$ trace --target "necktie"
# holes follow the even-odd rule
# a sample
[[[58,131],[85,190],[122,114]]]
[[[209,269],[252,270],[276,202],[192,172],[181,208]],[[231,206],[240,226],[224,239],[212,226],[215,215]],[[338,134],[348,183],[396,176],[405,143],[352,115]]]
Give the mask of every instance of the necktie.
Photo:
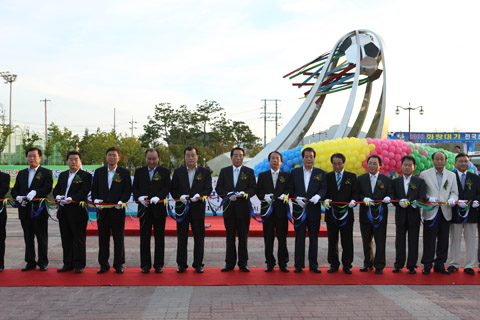
[[[149,170],[149,176],[151,182],[154,174],[154,170]]]
[[[234,186],[235,188],[238,180],[238,172],[239,172],[238,168],[235,168],[234,171]]]
[[[462,173],[461,180],[462,189],[466,188],[465,187],[466,176],[465,173]]]
[[[371,184],[372,194],[374,193],[376,181],[376,177],[372,175],[371,178]]]
[[[272,176],[273,184],[274,188],[276,188],[276,184],[277,180],[278,177],[276,176],[278,175],[277,172],[273,172]]]
[[[336,173],[336,178],[337,190],[340,190],[340,186],[342,177],[340,173]]]
[[[441,189],[442,180],[443,178],[443,174],[439,174],[438,171],[436,174],[437,178],[438,188]]]

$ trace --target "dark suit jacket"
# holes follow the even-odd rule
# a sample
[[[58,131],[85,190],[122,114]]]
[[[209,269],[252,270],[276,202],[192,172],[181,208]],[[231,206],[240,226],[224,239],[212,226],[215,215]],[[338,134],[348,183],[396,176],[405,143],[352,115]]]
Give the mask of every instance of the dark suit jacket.
[[[216,193],[223,198],[231,191],[239,192],[243,191],[250,198],[256,194],[256,184],[254,171],[250,168],[242,166],[238,177],[237,184],[234,188],[233,173],[233,166],[227,166],[229,167],[222,168],[220,172],[216,187]],[[230,214],[234,207],[237,214],[240,213],[245,217],[249,217],[250,213],[247,200],[244,198],[238,198],[237,200],[229,203],[228,202],[224,204],[224,211],[223,215],[225,219]]]
[[[357,182],[359,195],[356,201],[363,201],[363,198],[367,197],[373,200],[382,200],[388,195],[389,185],[391,183],[391,179],[385,175],[379,173],[375,187],[374,192],[372,193],[370,181],[370,174],[366,173],[359,176]],[[369,223],[367,215],[368,208],[362,203],[360,206],[360,223]],[[383,209],[385,214],[388,213],[388,208],[387,204],[382,203]]]
[[[306,198],[307,212],[307,218],[314,220],[319,220],[321,217],[321,207],[320,203],[314,204],[307,201],[317,194],[321,196],[321,200],[325,200],[327,189],[326,172],[321,169],[314,167],[313,168],[307,191],[305,190],[304,179],[304,175],[303,166],[295,169],[291,171],[290,190],[290,198],[304,197]],[[300,210],[300,207],[294,201],[294,210],[296,211]]]
[[[30,188],[28,186],[28,168],[20,171],[17,176],[16,181],[13,188],[11,192],[13,198],[16,198],[18,196],[26,196],[31,190],[35,190],[36,194],[35,198],[46,198],[52,189],[53,181],[52,175],[52,171],[41,166],[39,166],[32,181]],[[32,203],[30,201],[26,207],[21,206],[17,209],[19,209],[19,218],[23,219],[30,216]],[[48,214],[46,208],[40,213],[40,217],[48,218]]]
[[[287,209],[288,203],[284,203],[284,200],[279,200],[278,197],[283,194],[287,195],[289,193],[290,175],[289,173],[283,171],[279,171],[275,188],[274,189],[271,170],[269,170],[259,174],[257,184],[256,195],[260,200],[264,200],[266,194],[273,194],[274,203],[273,204],[273,210],[272,214],[274,214],[278,217],[287,217]],[[261,215],[265,214],[268,208],[269,207],[265,205],[261,205]]]
[[[457,183],[459,194],[458,199],[471,201],[476,200],[480,201],[480,177],[470,172],[467,172],[466,177],[465,187],[463,190],[461,185],[461,181],[457,173],[455,173],[457,179]],[[479,223],[479,216],[478,208],[474,208],[470,207],[467,223]],[[452,211],[452,223],[460,223],[464,220],[458,216],[458,210],[460,209],[460,214],[464,215],[465,214],[456,204]]]
[[[133,184],[133,195],[136,202],[140,196],[146,196],[150,199],[157,196],[160,200],[164,200],[169,194],[171,185],[170,172],[169,170],[161,166],[157,166],[154,173],[154,176],[151,181],[148,170],[148,165],[140,168],[136,169]],[[166,208],[162,201],[156,204],[150,203],[146,212],[151,212],[155,215],[166,216]],[[136,215],[141,216],[140,212]]]
[[[191,199],[196,193],[203,197],[204,196],[209,196],[212,191],[211,171],[209,169],[199,166],[197,166],[191,188],[190,188],[188,176],[187,167],[183,166],[174,170],[172,181],[171,195],[174,199],[178,199],[183,195],[188,195]],[[194,202],[190,202],[189,207],[189,213],[192,218],[199,217],[204,217],[206,205],[202,200]],[[183,212],[183,207],[177,208],[178,213]]]
[[[404,177],[403,175],[391,181],[389,188],[389,195],[392,200],[396,200],[407,199],[411,204],[413,201],[426,202],[426,185],[424,180],[418,177],[412,176],[410,182],[407,194],[405,194],[404,185]],[[406,208],[402,208],[398,202],[391,202],[395,207],[395,223],[401,225],[405,223],[407,216],[414,221],[420,222],[421,214],[420,207],[414,208],[410,205]]]
[[[9,190],[10,188],[10,175],[6,173],[2,172],[0,172],[0,198],[4,200],[5,196]]]
[[[66,192],[69,175],[69,170],[61,172],[59,176],[58,181],[53,191],[53,196],[63,195],[66,197],[71,197],[73,201],[87,201],[87,197],[92,183],[92,174],[80,169],[76,174],[71,184],[67,195]],[[57,213],[57,217],[61,219],[63,212],[70,212],[73,214],[73,218],[81,221],[88,217],[87,211],[76,202],[73,202],[64,206],[59,206]]]
[[[106,204],[117,204],[120,200],[124,203],[128,202],[130,198],[131,192],[131,182],[130,173],[127,169],[117,166],[116,168],[116,172],[120,177],[119,181],[112,181],[111,188],[109,191],[108,186],[108,167],[104,166],[96,169],[94,174],[92,188],[92,200],[101,199]]]
[[[357,177],[354,173],[346,171],[343,172],[342,179],[340,183],[340,190],[338,190],[336,180],[336,172],[332,171],[327,174],[326,178],[327,184],[327,188],[326,199],[329,199],[335,202],[343,202],[347,203],[353,200],[358,199],[358,192]],[[325,218],[326,222],[334,222],[331,214],[332,208],[326,210]],[[343,216],[337,212],[339,209],[336,208],[339,206],[344,206],[344,204],[330,204],[335,209],[334,211],[337,218],[341,218]],[[353,208],[348,208],[349,218],[354,220]]]

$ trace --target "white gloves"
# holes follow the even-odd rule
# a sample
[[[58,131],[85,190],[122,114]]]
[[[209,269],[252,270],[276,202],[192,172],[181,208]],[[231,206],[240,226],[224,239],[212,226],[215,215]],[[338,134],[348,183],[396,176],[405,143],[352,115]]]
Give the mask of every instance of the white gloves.
[[[63,206],[69,204],[72,200],[72,198],[70,197],[68,197],[64,200],[60,200],[60,205]]]
[[[351,208],[355,207],[356,205],[356,201],[355,200],[351,200],[348,206]]]
[[[198,193],[194,195],[193,198],[191,198],[192,203],[193,202],[197,202],[201,196],[198,194]]]
[[[455,205],[455,200],[451,198],[447,200],[448,204],[450,207],[454,207]]]
[[[16,199],[16,201],[21,202],[23,201],[24,197],[25,196],[17,196]]]
[[[386,196],[382,201],[383,203],[388,204],[390,203],[391,199],[389,196]]]
[[[187,200],[189,196],[187,195],[183,195],[180,197],[180,201],[182,201],[185,205],[187,202]]]
[[[229,200],[232,201],[236,201],[237,199],[237,197],[235,193],[231,195],[230,194]]]
[[[102,203],[104,201],[100,199],[95,199],[94,202],[96,204]],[[99,205],[95,205],[97,209],[101,210],[104,209],[100,206]]]
[[[458,200],[458,206],[461,208],[466,208],[467,206],[467,200]]]
[[[116,204],[115,209],[122,209],[122,206],[123,202],[122,201],[118,201],[117,206]]]
[[[304,199],[305,200],[307,199],[303,197],[297,197],[295,200],[300,207],[301,205],[302,209],[305,205]]]
[[[145,200],[149,197],[147,196],[140,196],[138,199],[140,202],[144,207],[148,207],[149,203],[149,202]]]
[[[370,203],[374,201],[372,199],[368,197],[364,197],[363,201],[365,205],[370,206]]]
[[[312,197],[309,201],[314,204],[314,205],[318,203],[318,202],[321,198],[321,196],[317,194],[316,195]]]
[[[326,209],[330,209],[331,208],[330,203],[332,201],[331,199],[327,199],[324,201],[324,205]]]
[[[156,204],[160,201],[159,197],[155,196],[156,197],[152,197],[150,200],[151,203]]]
[[[434,202],[432,203],[438,202],[437,198],[433,197],[428,197],[429,202]]]
[[[277,199],[282,200],[284,200],[285,196],[285,194],[281,194]]]
[[[407,199],[402,199],[399,201],[399,205],[403,208],[407,208],[408,206],[406,203]]]
[[[272,200],[272,196],[270,194],[266,194],[268,195],[265,195],[264,200],[268,202],[269,204]]]
[[[63,199],[65,197],[62,195],[57,195],[55,199],[56,200],[58,201]]]
[[[479,201],[478,200],[474,200],[472,204],[472,208],[478,208],[480,205]]]
[[[239,197],[244,197],[245,196],[245,192],[243,191],[236,193],[236,196]]]
[[[36,194],[36,191],[35,190],[31,190],[27,195],[26,198],[28,201],[32,201]]]

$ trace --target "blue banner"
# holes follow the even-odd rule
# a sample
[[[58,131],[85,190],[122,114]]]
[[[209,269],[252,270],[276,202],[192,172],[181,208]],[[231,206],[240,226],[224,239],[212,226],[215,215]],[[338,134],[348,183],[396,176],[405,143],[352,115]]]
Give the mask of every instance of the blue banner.
[[[388,139],[397,139],[419,143],[480,143],[480,133],[474,132],[411,132],[409,140],[408,138],[409,132],[388,132]]]

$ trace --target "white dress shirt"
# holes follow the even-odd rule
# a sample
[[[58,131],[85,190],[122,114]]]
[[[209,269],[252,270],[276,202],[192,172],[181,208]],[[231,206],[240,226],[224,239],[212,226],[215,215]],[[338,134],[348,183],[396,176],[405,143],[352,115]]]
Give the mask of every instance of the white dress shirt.
[[[32,182],[35,176],[36,172],[40,165],[38,166],[37,167],[32,169],[33,168],[28,168],[28,174],[29,172],[28,179],[28,187],[30,188]]]
[[[305,167],[303,167],[304,177],[305,192],[307,193],[310,180],[313,170],[313,166],[310,170],[306,170]]]

